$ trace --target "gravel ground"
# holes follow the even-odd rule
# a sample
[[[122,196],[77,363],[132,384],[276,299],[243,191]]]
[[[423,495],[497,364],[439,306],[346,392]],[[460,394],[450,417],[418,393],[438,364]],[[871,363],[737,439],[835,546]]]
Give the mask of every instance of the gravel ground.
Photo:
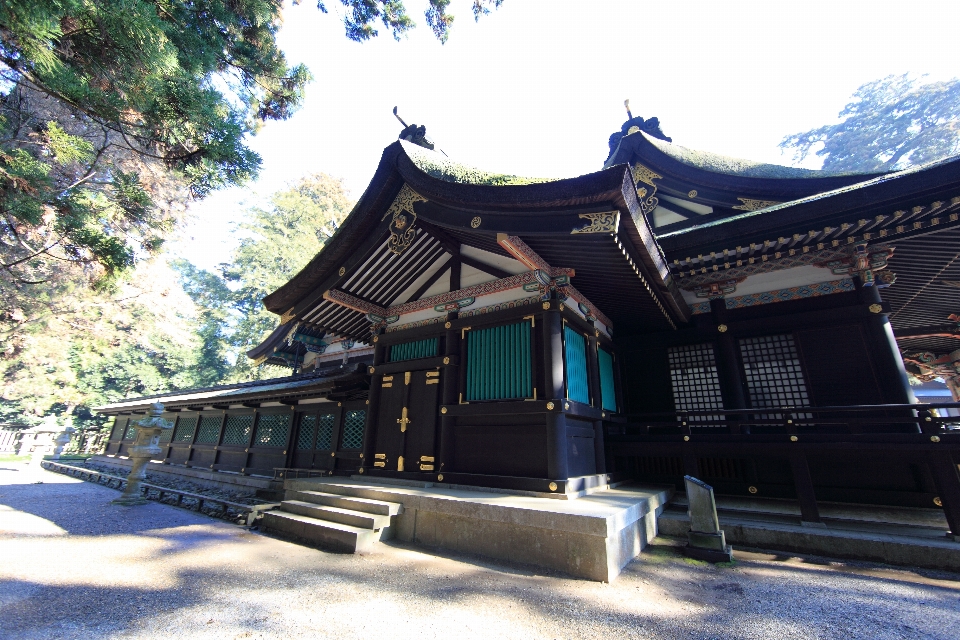
[[[378,551],[364,556],[333,554],[298,546],[197,514],[156,503],[135,507],[110,505],[117,491],[57,474],[9,463],[0,466],[0,638],[17,640],[63,638],[210,638],[214,639],[295,638],[593,638],[960,638],[960,575],[740,551],[732,566],[712,566],[684,559],[675,552],[671,542],[659,539],[612,584],[600,584],[456,554],[433,554],[393,542],[378,545]]]

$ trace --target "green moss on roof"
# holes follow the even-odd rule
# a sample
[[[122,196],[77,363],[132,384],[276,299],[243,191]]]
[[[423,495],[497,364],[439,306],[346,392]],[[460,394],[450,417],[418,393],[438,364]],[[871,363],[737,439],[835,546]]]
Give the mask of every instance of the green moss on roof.
[[[401,140],[401,144],[406,154],[420,170],[432,177],[449,182],[465,184],[497,186],[537,184],[556,181],[549,178],[535,178],[488,172],[484,170],[462,164],[452,160],[444,155],[405,141]]]
[[[858,175],[865,175],[858,172],[836,172],[798,168],[758,162],[690,149],[654,138],[642,132],[632,135],[642,135],[663,153],[684,164],[712,172],[745,177],[774,179],[819,178]]]

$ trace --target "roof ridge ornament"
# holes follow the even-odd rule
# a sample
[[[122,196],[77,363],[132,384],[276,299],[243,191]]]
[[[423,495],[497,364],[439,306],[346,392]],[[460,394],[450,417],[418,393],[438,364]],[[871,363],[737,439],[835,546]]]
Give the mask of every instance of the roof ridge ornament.
[[[435,144],[427,137],[425,125],[408,125],[398,114],[398,106],[393,107],[393,114],[404,127],[398,138],[431,150],[435,150]]]
[[[672,138],[665,135],[661,129],[659,119],[655,117],[645,119],[639,116],[633,116],[629,103],[629,98],[623,102],[628,118],[623,124],[620,131],[611,134],[608,140],[609,150],[608,159],[612,155],[623,138],[641,131],[655,138],[663,140],[667,142],[672,142]]]

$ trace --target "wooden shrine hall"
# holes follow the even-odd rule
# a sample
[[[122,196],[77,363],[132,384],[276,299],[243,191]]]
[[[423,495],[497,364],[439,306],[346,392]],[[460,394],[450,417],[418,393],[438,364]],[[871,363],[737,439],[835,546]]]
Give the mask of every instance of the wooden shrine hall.
[[[681,487],[685,473],[704,479],[721,495],[798,499],[805,523],[820,523],[818,501],[943,508],[954,535],[960,535],[960,434],[954,404],[916,404],[907,377],[944,378],[956,393],[960,369],[960,158],[889,174],[835,174],[749,162],[682,148],[666,139],[655,120],[632,119],[611,140],[611,152],[601,171],[564,180],[539,180],[486,172],[461,165],[415,141],[401,140],[387,147],[366,191],[327,246],[295,277],[263,301],[280,318],[277,329],[249,354],[254,360],[293,368],[293,377],[160,397],[178,424],[165,446],[167,463],[269,475],[277,467],[549,493],[573,493],[607,475]],[[119,417],[107,453],[123,455],[125,421],[157,399],[143,397],[99,408]]]

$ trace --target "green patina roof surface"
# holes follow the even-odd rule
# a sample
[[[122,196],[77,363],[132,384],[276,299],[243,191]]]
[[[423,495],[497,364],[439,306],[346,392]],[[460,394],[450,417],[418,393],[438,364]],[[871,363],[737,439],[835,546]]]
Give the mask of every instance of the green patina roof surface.
[[[457,162],[444,155],[405,141],[401,140],[401,144],[406,154],[419,169],[432,177],[452,183],[497,186],[538,184],[557,181],[552,178],[536,178],[489,172],[484,170]]]
[[[642,135],[660,151],[681,163],[711,172],[746,177],[776,179],[817,178],[856,175],[863,175],[859,172],[836,172],[790,167],[747,160],[691,149],[654,138],[642,132],[631,135]]]

